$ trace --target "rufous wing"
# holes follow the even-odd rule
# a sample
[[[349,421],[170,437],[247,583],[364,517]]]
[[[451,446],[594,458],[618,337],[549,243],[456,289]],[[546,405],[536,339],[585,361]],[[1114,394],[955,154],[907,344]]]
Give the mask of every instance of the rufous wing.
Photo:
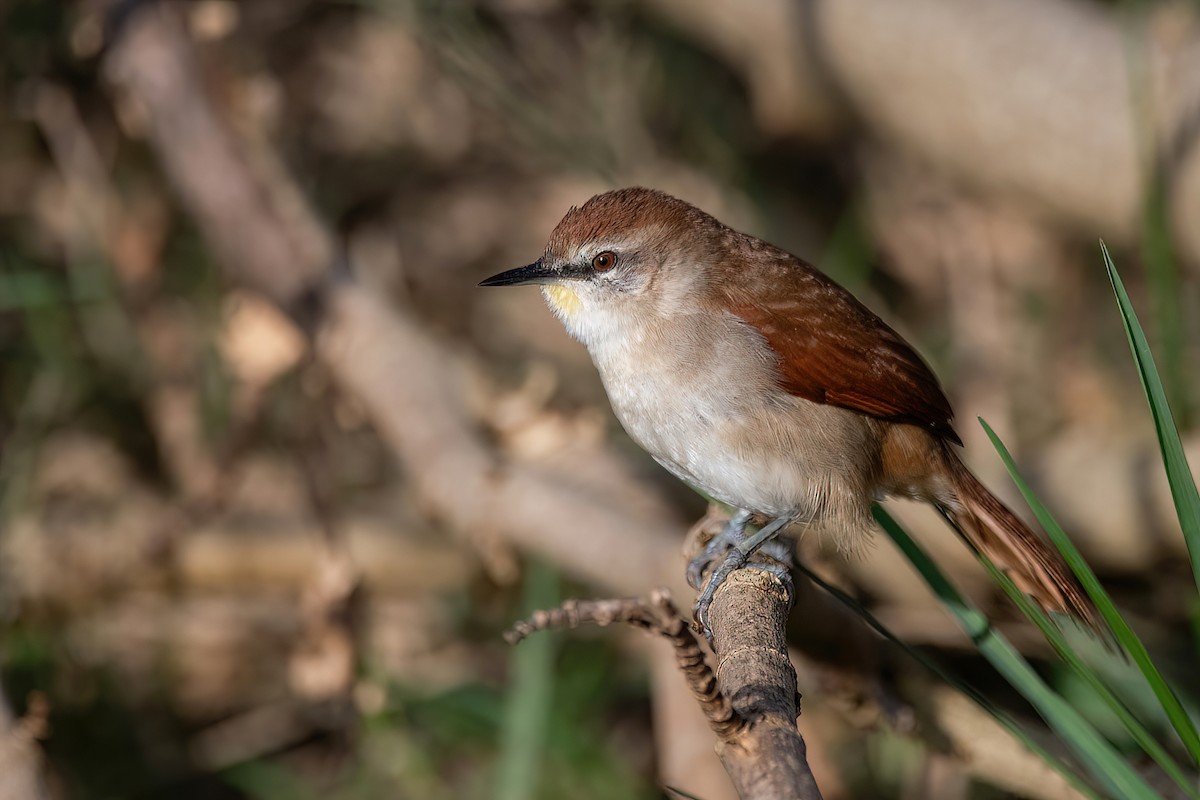
[[[813,402],[833,405],[883,419],[919,425],[956,444],[962,443],[952,426],[952,409],[934,374],[905,340],[846,290],[808,264],[786,252],[754,240],[746,246],[756,252],[734,262],[754,264],[754,269],[725,268],[721,301],[726,309],[756,329],[765,339],[778,358],[780,385],[788,392]]]

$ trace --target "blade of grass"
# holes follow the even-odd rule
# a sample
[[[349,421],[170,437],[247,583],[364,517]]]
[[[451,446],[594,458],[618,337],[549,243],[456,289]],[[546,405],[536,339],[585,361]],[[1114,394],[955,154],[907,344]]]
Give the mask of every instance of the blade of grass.
[[[494,798],[498,800],[528,800],[536,796],[546,743],[554,688],[554,662],[557,649],[557,638],[552,631],[545,631],[514,648],[510,662],[512,673],[512,687],[507,696],[501,734],[499,761]],[[558,576],[548,565],[535,561],[530,564],[525,576],[524,611],[531,614],[538,609],[552,607],[559,602]]]
[[[1039,629],[1060,656],[1085,683],[1091,687],[1116,716],[1130,736],[1164,771],[1188,797],[1200,800],[1200,793],[1184,771],[1106,683],[1083,659],[1075,648],[1070,645],[1063,631],[1040,606],[1029,598],[1006,573],[1001,570],[984,554],[978,553],[980,560],[993,579]]]
[[[1106,246],[1101,242],[1102,253],[1134,358],[1152,414],[1173,499],[1191,559],[1195,579],[1200,589],[1200,494],[1185,456],[1177,428],[1168,403],[1166,394],[1143,330]]]
[[[984,614],[965,600],[921,547],[878,505],[873,510],[876,518],[942,603],[955,617],[979,650],[1006,680],[1026,698],[1050,726],[1076,754],[1089,771],[1109,790],[1120,798],[1159,798],[1105,739],[1060,696],[1054,692],[1001,634],[992,627]]]
[[[1031,737],[1019,723],[972,686],[947,671],[921,651],[901,639],[881,622],[854,598],[810,570],[801,562],[797,562],[797,568],[817,585],[860,617],[885,639],[899,648],[948,685],[973,701],[1000,724],[1006,730],[1063,777],[1081,794],[1094,800],[1099,800],[1099,795],[1070,765],[1052,753]]]
[[[1154,664],[1140,639],[1124,619],[1092,570],[1070,539],[1020,475],[1008,450],[986,421],[979,419],[1005,465],[1011,477],[1037,518],[1042,527],[1076,576],[1113,632],[1116,639],[1129,654],[1142,673],[1184,745],[1195,761],[1200,761],[1200,735],[1178,698]]]

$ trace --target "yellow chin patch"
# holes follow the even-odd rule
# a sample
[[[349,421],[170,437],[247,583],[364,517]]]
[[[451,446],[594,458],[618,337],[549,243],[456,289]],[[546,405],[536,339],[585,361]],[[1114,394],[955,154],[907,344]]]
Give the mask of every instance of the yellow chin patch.
[[[581,300],[575,291],[561,284],[549,284],[542,287],[543,294],[547,302],[555,312],[565,319],[573,318],[581,309]]]

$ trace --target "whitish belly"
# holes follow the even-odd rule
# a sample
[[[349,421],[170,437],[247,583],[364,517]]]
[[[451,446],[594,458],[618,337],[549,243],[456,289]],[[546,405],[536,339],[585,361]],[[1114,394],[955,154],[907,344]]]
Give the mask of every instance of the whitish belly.
[[[868,440],[866,425],[860,415],[793,397],[743,371],[720,364],[689,370],[683,380],[675,369],[665,375],[651,367],[634,372],[607,375],[605,381],[614,410],[630,436],[674,475],[723,503],[772,516],[795,515],[802,521],[816,522],[836,529],[865,527],[872,493],[865,464],[845,457],[844,453],[865,453]]]

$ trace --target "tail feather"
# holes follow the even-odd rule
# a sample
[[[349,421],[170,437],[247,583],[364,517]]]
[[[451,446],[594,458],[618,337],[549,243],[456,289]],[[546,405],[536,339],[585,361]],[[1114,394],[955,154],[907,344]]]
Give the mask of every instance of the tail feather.
[[[1069,614],[1107,640],[1109,634],[1100,614],[1059,553],[1032,531],[1021,519],[990,492],[953,452],[946,450],[946,460],[955,502],[939,504],[962,533],[971,547],[985,555],[1009,576],[1020,589],[1029,595],[1046,611]]]

